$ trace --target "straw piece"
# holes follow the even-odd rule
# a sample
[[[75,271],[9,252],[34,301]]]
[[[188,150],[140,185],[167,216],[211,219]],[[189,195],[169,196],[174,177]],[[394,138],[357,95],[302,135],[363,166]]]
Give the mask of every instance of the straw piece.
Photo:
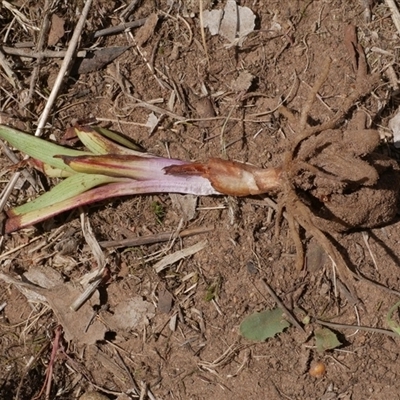
[[[41,136],[42,132],[50,113],[54,103],[57,97],[63,80],[65,76],[71,65],[71,61],[73,57],[84,26],[86,20],[91,6],[92,0],[87,0],[83,9],[82,13],[76,26],[64,59],[61,66],[57,77],[47,102],[42,114],[41,114],[35,134],[35,136]]]
[[[63,50],[59,51],[51,50],[35,51],[30,49],[22,48],[17,48],[4,46],[0,48],[4,53],[10,55],[14,55],[22,57],[33,58],[64,58],[67,52]],[[77,53],[76,56],[79,58],[83,58],[87,56],[87,51],[83,50]]]
[[[203,249],[207,245],[207,241],[205,240],[194,245],[178,251],[165,257],[160,261],[154,265],[154,269],[156,273],[158,273],[172,264],[186,257],[194,254]]]
[[[400,13],[394,0],[385,0],[386,5],[387,5],[391,12],[392,19],[394,23],[399,34],[400,34]]]

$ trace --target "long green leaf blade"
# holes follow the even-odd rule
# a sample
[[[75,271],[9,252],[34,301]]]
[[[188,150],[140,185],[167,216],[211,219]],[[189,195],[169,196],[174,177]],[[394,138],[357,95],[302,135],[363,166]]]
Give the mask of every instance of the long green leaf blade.
[[[9,211],[8,214],[14,216],[21,215],[35,211],[44,212],[46,208],[60,202],[71,198],[97,186],[117,181],[116,178],[109,177],[104,175],[94,175],[79,174],[79,173],[71,176],[62,181],[50,190],[30,202],[24,204]]]
[[[31,157],[39,160],[55,168],[65,170],[69,172],[73,172],[73,170],[65,164],[61,158],[53,158],[57,155],[76,156],[90,154],[90,153],[67,148],[61,146],[56,144],[18,130],[4,125],[0,125],[0,138],[8,142],[12,146],[25,153]]]
[[[21,206],[8,212],[10,218],[5,221],[5,233],[9,233],[27,226],[32,225],[74,208],[110,198],[149,193],[179,193],[199,195],[204,195],[221,194],[214,190],[208,180],[201,177],[194,177],[176,178],[173,180],[164,180],[136,181],[128,179],[109,178],[112,182],[86,191],[64,200],[57,202],[51,202],[51,196],[47,197],[46,202],[46,207],[42,208],[35,207],[31,210],[27,212],[25,206]],[[64,181],[76,183],[76,179],[72,176]],[[99,181],[105,182],[101,180],[108,178],[103,176]],[[82,174],[83,178],[87,178],[88,175]],[[24,211],[22,214],[21,209]]]

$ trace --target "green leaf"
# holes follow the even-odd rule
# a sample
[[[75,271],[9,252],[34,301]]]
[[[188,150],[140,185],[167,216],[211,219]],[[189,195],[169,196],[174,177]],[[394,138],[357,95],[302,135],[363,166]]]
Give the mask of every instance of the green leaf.
[[[240,332],[242,336],[248,339],[256,341],[263,341],[274,336],[290,326],[290,323],[284,319],[282,309],[276,307],[276,309],[253,313],[244,319],[240,326]]]
[[[398,323],[394,320],[392,318],[393,314],[400,306],[400,302],[398,302],[393,306],[391,307],[386,317],[386,321],[390,329],[399,335],[400,335],[400,327]]]
[[[115,190],[115,186],[123,192],[129,185],[129,180],[118,178],[114,178],[101,175],[93,175],[77,174],[67,178],[51,190],[31,202],[7,211],[8,217],[5,222],[4,232],[10,233],[24,227],[32,225],[54,216],[68,210],[97,201],[113,197],[117,197],[119,192]]]
[[[333,349],[340,346],[342,344],[337,338],[336,334],[329,329],[327,328],[320,328],[315,331],[316,346],[319,353],[320,352],[324,352],[324,351]]]
[[[117,181],[116,179],[102,175],[96,175],[76,174],[67,178],[54,187],[49,191],[43,194],[30,202],[17,207],[9,211],[9,214],[13,216],[26,214],[35,211],[39,211],[39,213],[46,213],[46,208],[62,201],[69,199],[90,189],[97,186]],[[62,208],[59,212],[63,212]]]
[[[30,134],[25,133],[10,127],[4,125],[0,125],[0,138],[8,142],[12,146],[25,153],[31,157],[51,166],[59,169],[73,173],[74,172],[71,168],[67,166],[61,158],[53,158],[58,155],[73,156],[85,155],[89,153],[63,147]]]

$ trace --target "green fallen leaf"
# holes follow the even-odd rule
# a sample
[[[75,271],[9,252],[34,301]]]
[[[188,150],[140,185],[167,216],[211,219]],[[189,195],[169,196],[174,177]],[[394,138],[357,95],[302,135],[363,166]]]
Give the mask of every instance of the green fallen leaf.
[[[319,353],[320,352],[324,352],[324,351],[333,349],[340,346],[342,344],[341,343],[337,338],[336,334],[329,329],[327,328],[320,328],[315,331],[316,346]]]
[[[290,323],[284,318],[282,309],[276,307],[276,309],[253,313],[244,319],[240,326],[240,332],[242,336],[250,340],[259,341],[263,341],[274,336],[290,326]]]
[[[400,335],[400,327],[398,323],[394,320],[392,318],[393,314],[400,306],[400,302],[398,302],[393,306],[391,307],[386,317],[386,321],[390,329],[399,335]]]

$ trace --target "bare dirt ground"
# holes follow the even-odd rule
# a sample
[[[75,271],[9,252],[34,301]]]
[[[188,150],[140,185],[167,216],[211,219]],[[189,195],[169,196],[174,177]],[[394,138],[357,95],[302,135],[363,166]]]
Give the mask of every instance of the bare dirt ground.
[[[306,267],[296,268],[296,248],[286,219],[282,220],[278,236],[275,231],[276,213],[264,197],[198,197],[194,216],[179,206],[179,199],[166,195],[147,195],[102,202],[83,209],[100,243],[199,228],[205,232],[167,242],[136,246],[103,247],[110,273],[92,303],[101,306],[93,319],[69,323],[73,340],[58,325],[68,324],[54,309],[67,308],[72,301],[62,289],[52,295],[53,302],[30,301],[14,283],[0,283],[0,304],[6,303],[0,314],[0,399],[44,399],[49,376],[48,398],[75,399],[92,390],[103,394],[105,399],[338,399],[400,399],[399,339],[389,334],[386,312],[398,301],[400,225],[396,217],[385,227],[341,233],[328,232],[350,268],[365,277],[354,280],[359,303],[337,285],[332,263],[308,232],[300,231],[306,254]],[[380,74],[374,89],[355,103],[338,127],[346,129],[358,110],[366,116],[366,126],[388,134],[377,151],[396,157],[387,126],[398,105],[398,36],[386,3],[331,1],[240,1],[256,15],[255,28],[239,46],[205,29],[203,42],[198,2],[140,1],[126,14],[130,2],[97,1],[92,4],[78,50],[88,51],[129,45],[126,51],[103,68],[89,62],[89,72],[74,65],[51,111],[43,137],[59,141],[75,120],[99,119],[97,123],[123,133],[158,156],[205,161],[213,156],[250,163],[262,167],[278,167],[296,136],[298,125],[273,110],[282,103],[295,114],[301,112],[328,56],[332,61],[329,72],[309,113],[308,123],[315,126],[330,120],[356,89],[357,61],[345,37],[346,26],[354,25],[371,73]],[[63,59],[47,57],[45,50],[62,51],[66,50],[84,2],[13,1],[9,7],[0,4],[0,49],[15,75],[11,78],[0,70],[0,122],[33,134]],[[1,241],[0,272],[16,279],[36,267],[56,270],[66,285],[76,286],[81,277],[96,267],[95,258],[84,240],[78,209],[32,227],[4,236]],[[293,326],[266,342],[254,343],[239,335],[239,325],[248,314],[277,306],[262,282],[266,281],[281,300],[295,314],[306,332]],[[320,326],[315,319],[354,327],[336,325],[333,329],[342,345],[330,351],[317,352],[313,332]],[[152,267],[164,257],[206,240],[205,248],[156,272]],[[28,181],[21,177],[7,202],[8,209],[37,195]],[[145,307],[147,322],[129,325],[128,309],[119,306],[139,297]],[[95,38],[96,31],[147,17],[147,26]],[[0,186],[4,188],[15,170],[2,148]],[[313,363],[321,361],[326,370],[322,377],[311,376]],[[44,55],[40,59],[11,54],[10,48]],[[28,169],[47,189],[56,183]],[[225,1],[203,4],[204,9],[223,9]],[[152,111],[159,120],[154,129],[145,126]],[[107,327],[103,338],[82,338],[99,334],[93,326]],[[40,40],[47,18],[52,24],[49,35]],[[386,329],[386,333],[358,329],[356,325]],[[119,316],[128,326],[111,318]],[[55,343],[60,346],[52,356]]]

